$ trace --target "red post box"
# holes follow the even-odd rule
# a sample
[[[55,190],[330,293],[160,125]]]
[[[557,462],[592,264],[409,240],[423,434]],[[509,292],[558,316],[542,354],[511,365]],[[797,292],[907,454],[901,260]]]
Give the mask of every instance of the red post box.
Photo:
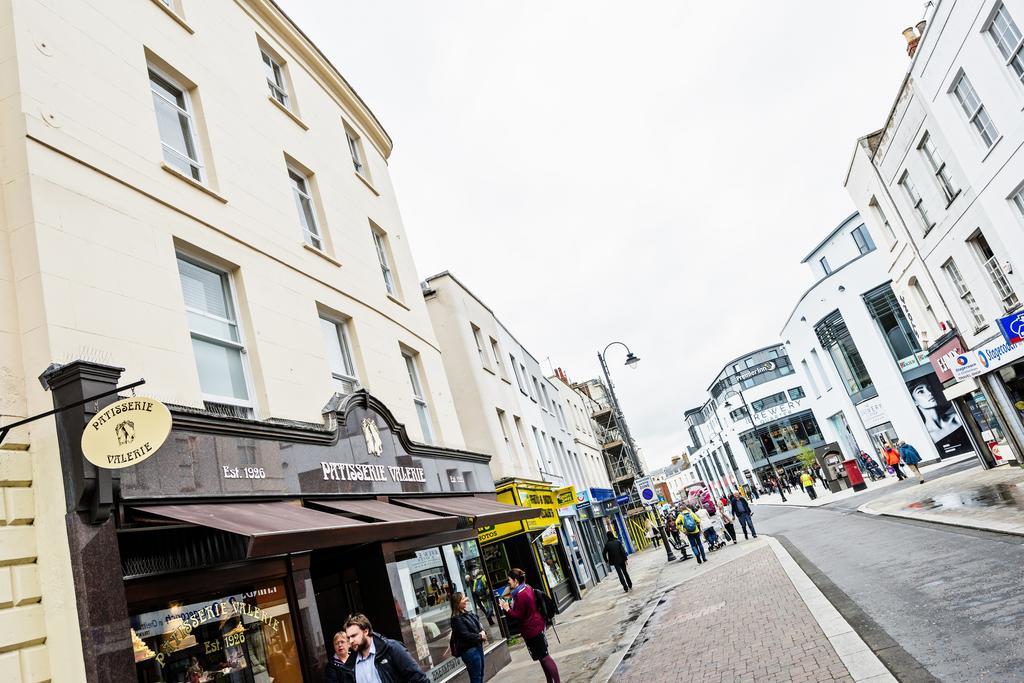
[[[866,490],[867,486],[864,480],[856,459],[850,459],[843,462],[847,477],[852,487],[856,491]]]

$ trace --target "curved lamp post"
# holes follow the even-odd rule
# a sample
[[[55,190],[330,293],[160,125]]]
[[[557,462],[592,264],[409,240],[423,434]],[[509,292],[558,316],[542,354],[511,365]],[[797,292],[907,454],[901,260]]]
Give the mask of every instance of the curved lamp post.
[[[755,421],[753,415],[742,391],[735,389],[731,389],[726,392],[724,407],[728,408],[732,407],[728,400],[730,395],[738,395],[741,399],[748,418],[754,428],[755,438],[760,445],[760,426]],[[781,477],[779,475],[777,468],[771,459],[771,456],[765,448],[765,458],[775,477],[781,498],[782,502],[787,502],[785,495]]]
[[[635,452],[633,441],[621,412],[611,379],[605,356],[610,348],[617,345],[622,346],[626,352],[625,366],[635,370],[640,360],[624,342],[614,341],[607,345],[598,355],[611,400],[612,408],[618,428],[622,430],[629,452],[630,466],[635,474],[639,472],[639,462]],[[665,549],[667,561],[672,561],[676,559],[668,539],[667,531],[658,506],[654,505],[655,516]]]

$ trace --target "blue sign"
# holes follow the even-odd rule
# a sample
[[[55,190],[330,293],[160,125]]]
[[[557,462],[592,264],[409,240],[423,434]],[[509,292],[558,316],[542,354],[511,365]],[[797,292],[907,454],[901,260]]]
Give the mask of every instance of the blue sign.
[[[614,492],[612,489],[598,488],[592,488],[590,490],[593,500],[598,502],[614,498]]]
[[[629,502],[630,496],[626,493],[615,498],[615,501],[618,505],[623,506],[627,505]]]
[[[996,322],[1007,343],[1012,345],[1024,341],[1024,311],[1022,311],[997,319]]]

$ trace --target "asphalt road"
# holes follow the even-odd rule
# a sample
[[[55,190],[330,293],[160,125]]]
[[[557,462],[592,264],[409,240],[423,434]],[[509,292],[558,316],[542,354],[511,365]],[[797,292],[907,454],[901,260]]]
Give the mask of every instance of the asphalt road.
[[[868,499],[862,496],[817,508],[756,507],[755,522],[759,531],[779,538],[827,596],[901,681],[1024,681],[1024,537],[985,532],[887,517],[877,517],[855,512]],[[948,474],[964,468],[950,466]],[[892,489],[867,496],[884,495]]]

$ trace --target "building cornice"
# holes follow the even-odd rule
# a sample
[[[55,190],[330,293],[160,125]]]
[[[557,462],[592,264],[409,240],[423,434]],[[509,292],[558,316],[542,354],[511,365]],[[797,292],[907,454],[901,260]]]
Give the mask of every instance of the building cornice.
[[[283,10],[272,0],[235,0],[240,7],[271,30],[298,55],[309,72],[354,120],[355,124],[363,131],[384,159],[388,159],[393,149],[393,141],[369,107],[325,55]]]

